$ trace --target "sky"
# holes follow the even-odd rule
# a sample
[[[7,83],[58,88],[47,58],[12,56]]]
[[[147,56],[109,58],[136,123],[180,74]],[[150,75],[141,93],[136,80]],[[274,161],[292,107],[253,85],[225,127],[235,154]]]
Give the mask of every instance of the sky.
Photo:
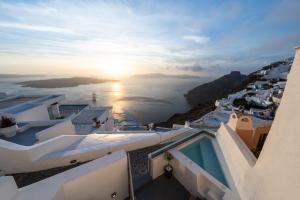
[[[54,0],[50,1],[26,0],[1,0],[0,5],[0,73],[61,75],[76,76],[90,76],[112,78],[123,78],[134,74],[153,73],[186,74],[205,76],[213,76],[225,74],[233,70],[238,70],[244,73],[249,73],[273,61],[293,56],[295,46],[300,44],[300,0],[281,0],[250,1],[198,0],[149,0],[145,1],[129,0],[106,0],[100,1],[84,0]]]

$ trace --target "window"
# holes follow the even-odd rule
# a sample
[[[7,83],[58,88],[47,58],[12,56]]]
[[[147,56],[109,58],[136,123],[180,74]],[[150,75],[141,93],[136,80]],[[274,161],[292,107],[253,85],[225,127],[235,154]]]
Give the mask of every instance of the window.
[[[247,118],[242,118],[241,121],[244,122],[249,122],[249,119]]]
[[[267,133],[264,133],[260,135],[256,148],[257,151],[261,151],[262,149],[267,136]]]

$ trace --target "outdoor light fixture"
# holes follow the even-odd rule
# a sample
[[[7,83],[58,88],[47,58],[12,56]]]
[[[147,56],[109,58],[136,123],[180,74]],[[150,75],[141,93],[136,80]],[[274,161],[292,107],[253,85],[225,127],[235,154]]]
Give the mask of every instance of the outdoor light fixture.
[[[115,192],[111,194],[111,198],[114,199],[117,197],[117,193]]]

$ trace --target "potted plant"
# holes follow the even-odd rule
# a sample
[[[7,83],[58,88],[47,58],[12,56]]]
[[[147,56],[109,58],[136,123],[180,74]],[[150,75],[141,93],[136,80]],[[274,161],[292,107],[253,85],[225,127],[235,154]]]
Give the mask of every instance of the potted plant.
[[[12,137],[16,135],[17,129],[17,125],[14,119],[12,118],[7,117],[3,116],[2,116],[1,120],[0,131],[5,137]]]
[[[166,152],[165,155],[165,157],[168,162],[168,164],[164,167],[164,171],[165,175],[167,178],[171,178],[172,176],[173,168],[170,164],[170,162],[173,158],[173,156],[168,152]]]
[[[97,128],[100,128],[101,127],[101,123],[100,122],[97,118],[98,117],[94,117],[93,120],[95,124],[96,129]]]

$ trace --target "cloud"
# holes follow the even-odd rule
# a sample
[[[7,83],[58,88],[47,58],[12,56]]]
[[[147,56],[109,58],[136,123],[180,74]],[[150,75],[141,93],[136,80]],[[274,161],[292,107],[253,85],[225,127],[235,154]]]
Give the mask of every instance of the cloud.
[[[61,28],[50,26],[41,26],[28,24],[18,23],[4,22],[0,22],[0,27],[8,28],[19,29],[35,31],[44,32],[60,33],[69,34],[76,34],[72,30]]]
[[[201,36],[193,35],[186,35],[182,37],[184,38],[182,39],[189,41],[199,44],[205,44],[209,42],[210,41],[210,37]]]
[[[161,69],[170,70],[174,70],[174,69],[178,71],[182,71],[194,73],[200,73],[215,72],[213,73],[220,71],[224,71],[220,66],[219,64],[204,64],[206,65],[200,64],[200,61],[193,64],[186,64],[180,65],[166,66]]]
[[[183,71],[187,71],[198,72],[205,70],[204,69],[202,66],[198,65],[194,65],[190,66],[176,66],[176,69]]]
[[[299,1],[268,1],[259,5],[251,1],[247,2],[225,1],[221,3],[208,3],[204,1],[180,1],[175,4],[171,1],[162,1],[152,0],[140,2],[116,0],[112,1],[87,1],[79,0],[74,3],[67,1],[0,1],[0,58],[18,63],[18,68],[11,68],[9,72],[21,70],[26,66],[30,72],[31,66],[22,60],[29,56],[33,58],[37,66],[51,65],[42,61],[41,57],[47,57],[53,65],[62,66],[67,72],[73,64],[83,67],[89,66],[86,71],[105,67],[102,61],[107,60],[124,62],[143,73],[162,70],[166,70],[165,66],[178,72],[219,74],[238,69],[247,68],[251,71],[256,65],[264,64],[270,60],[265,57],[274,55],[278,57],[293,52],[292,46],[297,44],[300,32],[296,22],[300,15],[297,9],[299,5]],[[16,54],[26,55],[17,60]]]

